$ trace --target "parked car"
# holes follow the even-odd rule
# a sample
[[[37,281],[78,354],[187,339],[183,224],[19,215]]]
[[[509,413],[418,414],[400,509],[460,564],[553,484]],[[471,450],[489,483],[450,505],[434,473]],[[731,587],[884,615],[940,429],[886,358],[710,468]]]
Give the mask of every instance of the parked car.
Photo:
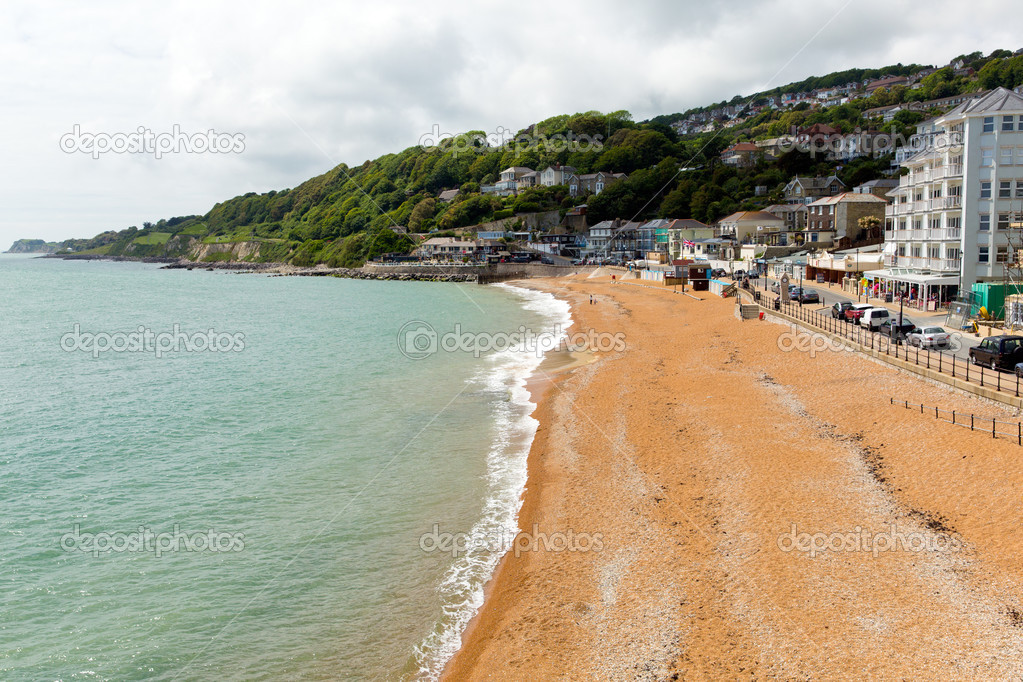
[[[858,324],[867,328],[873,331],[877,331],[880,327],[880,325],[891,317],[889,310],[885,308],[878,308],[874,307],[864,311],[857,320]]]
[[[835,319],[845,319],[845,311],[854,304],[850,302],[837,302],[831,308],[831,316]]]
[[[750,271],[746,273],[745,272],[745,276],[750,279],[754,280],[759,279],[760,276],[758,272],[754,271]]]
[[[1023,362],[1023,336],[1000,335],[986,338],[977,346],[969,349],[969,357],[974,364],[988,366],[992,369],[1014,369],[1018,363]]]
[[[819,295],[815,290],[800,290],[797,300],[803,304],[815,304],[820,302]]]
[[[893,316],[881,323],[879,329],[879,333],[890,338],[897,344],[901,343],[906,340],[908,335],[917,329],[916,325],[904,317],[900,326],[898,316]]]
[[[727,275],[727,273],[723,268],[712,269],[711,276],[715,278],[723,277]]]
[[[739,270],[735,270],[733,276],[734,279],[738,280],[743,278],[745,274],[744,270],[740,269]]]
[[[864,311],[874,308],[869,304],[863,304],[857,303],[855,304],[851,304],[845,311],[846,320],[857,324]]]
[[[927,326],[918,328],[907,335],[907,343],[924,348],[936,348],[942,350],[951,349],[951,336],[941,326]]]
[[[545,256],[540,259],[541,264],[552,265],[554,264],[554,261],[549,257]]]

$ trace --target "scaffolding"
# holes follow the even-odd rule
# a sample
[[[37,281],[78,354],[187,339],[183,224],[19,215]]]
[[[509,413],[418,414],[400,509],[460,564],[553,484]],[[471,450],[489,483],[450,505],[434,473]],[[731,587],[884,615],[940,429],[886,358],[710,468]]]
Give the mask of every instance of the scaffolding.
[[[1008,250],[1007,259],[1003,269],[1004,275],[1004,290],[1005,298],[1004,313],[1005,319],[1004,326],[1009,332],[1023,329],[1023,211],[1013,211],[1010,215],[1010,221],[1007,233],[1008,243]]]

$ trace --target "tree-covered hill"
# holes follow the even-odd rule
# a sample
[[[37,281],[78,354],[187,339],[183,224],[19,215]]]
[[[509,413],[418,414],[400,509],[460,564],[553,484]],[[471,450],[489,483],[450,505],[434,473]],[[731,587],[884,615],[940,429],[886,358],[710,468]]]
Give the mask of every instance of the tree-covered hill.
[[[825,158],[794,152],[774,161],[761,158],[752,168],[734,168],[720,164],[720,151],[735,142],[776,137],[815,123],[825,123],[844,133],[875,127],[906,136],[933,111],[902,111],[887,125],[862,115],[871,108],[910,100],[921,101],[982,88],[1023,85],[1023,57],[1001,49],[984,58],[978,52],[955,60],[970,68],[943,67],[920,79],[918,87],[883,89],[838,106],[822,107],[803,103],[790,108],[765,108],[732,125],[680,138],[669,124],[685,115],[662,116],[637,124],[625,110],[605,114],[593,111],[552,117],[521,131],[514,139],[496,140],[477,130],[440,141],[434,146],[416,146],[352,167],[342,164],[291,189],[242,195],[217,204],[207,214],[173,218],[61,244],[68,251],[131,256],[186,256],[199,246],[259,242],[257,260],[353,267],[381,253],[411,250],[419,241],[417,234],[458,229],[522,214],[561,210],[586,202],[590,223],[609,218],[641,219],[657,217],[694,218],[708,223],[736,210],[760,207],[780,199],[782,186],[795,174],[836,173],[850,186],[878,177],[889,169],[890,157],[858,160],[842,167]],[[604,171],[629,174],[594,197],[571,197],[566,186],[534,187],[507,198],[481,192],[481,186],[496,183],[502,170],[517,165],[540,171],[550,165],[569,165],[581,174]],[[855,69],[833,73],[732,101],[754,104],[771,94],[827,88],[878,77],[919,73],[925,67],[896,65],[877,69]],[[440,201],[441,190],[459,189],[453,200]],[[230,258],[221,250],[210,257]]]

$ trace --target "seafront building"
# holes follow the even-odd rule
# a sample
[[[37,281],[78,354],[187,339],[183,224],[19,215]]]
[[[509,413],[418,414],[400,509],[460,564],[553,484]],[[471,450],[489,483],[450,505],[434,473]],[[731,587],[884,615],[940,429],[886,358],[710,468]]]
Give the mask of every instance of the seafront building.
[[[1005,275],[1005,266],[1014,256],[1010,253],[1009,228],[1023,216],[1023,97],[1001,87],[979,99],[970,99],[933,121],[935,132],[927,147],[905,160],[901,165],[909,171],[891,194],[896,199],[886,212],[884,268],[864,273],[870,287],[876,282],[882,292],[911,292],[916,300],[948,301],[959,292],[969,291],[975,282],[1001,281]]]

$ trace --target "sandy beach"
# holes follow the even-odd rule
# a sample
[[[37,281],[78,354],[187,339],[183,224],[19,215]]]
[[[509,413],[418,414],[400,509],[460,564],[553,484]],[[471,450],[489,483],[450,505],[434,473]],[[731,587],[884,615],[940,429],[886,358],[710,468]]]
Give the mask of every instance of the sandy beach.
[[[1019,678],[1023,673],[1023,447],[890,405],[890,398],[981,415],[1018,420],[1008,409],[920,379],[848,352],[782,352],[778,338],[791,328],[771,321],[738,321],[733,314],[734,302],[702,292],[698,301],[663,288],[580,277],[525,282],[571,302],[573,330],[625,334],[626,348],[555,364],[558,371],[534,383],[540,425],[529,456],[529,479],[519,522],[532,544],[506,556],[489,587],[487,599],[444,675],[447,680],[814,678]],[[544,545],[538,535],[564,541]]]

